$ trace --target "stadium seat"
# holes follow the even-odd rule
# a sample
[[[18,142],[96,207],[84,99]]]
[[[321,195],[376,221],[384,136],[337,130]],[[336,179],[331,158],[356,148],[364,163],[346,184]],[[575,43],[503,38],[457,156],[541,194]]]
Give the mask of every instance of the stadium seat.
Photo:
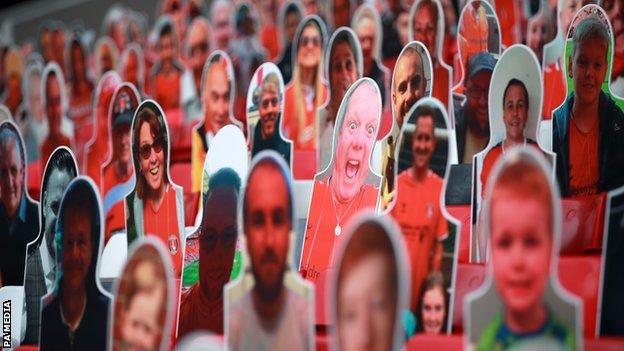
[[[428,350],[463,350],[463,337],[461,334],[443,335],[435,335],[417,334],[408,340],[405,350],[407,351]]]
[[[39,161],[31,162],[27,167],[27,187],[28,193],[33,200],[39,201],[41,188],[42,174],[41,165]]]
[[[486,272],[485,265],[479,264],[458,263],[457,269],[453,313],[452,329],[453,333],[463,332],[463,301],[466,295],[480,287],[484,281]]]
[[[458,262],[461,263],[469,263],[470,245],[470,214],[471,210],[470,205],[463,205],[461,206],[446,206],[448,213],[460,222],[461,227],[461,231],[458,237],[460,241],[459,243]]]
[[[558,274],[561,284],[566,290],[582,299],[583,305],[583,323],[584,337],[591,338],[595,337],[596,325],[596,318],[601,265],[601,255],[585,255],[583,256],[560,256],[558,264]]]
[[[562,199],[562,232],[560,253],[563,255],[579,255],[584,253],[600,251],[602,246],[602,242],[605,202],[605,193],[600,195],[571,198]]]

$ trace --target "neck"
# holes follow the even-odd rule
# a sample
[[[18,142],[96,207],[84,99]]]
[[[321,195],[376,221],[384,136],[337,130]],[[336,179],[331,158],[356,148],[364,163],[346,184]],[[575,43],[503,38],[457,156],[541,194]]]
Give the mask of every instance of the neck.
[[[588,104],[582,103],[577,99],[575,99],[573,104],[572,111],[572,116],[575,122],[579,128],[584,129],[590,128],[593,124],[599,117],[598,111],[599,105],[599,99],[593,102]]]
[[[417,167],[412,167],[412,174],[415,180],[419,182],[422,182],[425,178],[428,173],[428,168],[426,167],[421,167],[423,168]]]
[[[278,295],[274,300],[270,301],[266,301],[262,299],[259,293],[255,287],[252,291],[252,298],[255,309],[261,320],[262,321],[270,325],[278,316],[281,311],[283,303],[284,295],[284,289],[282,286]]]
[[[337,181],[334,177],[331,177],[329,186],[330,188],[331,194],[333,201],[338,203],[341,204],[345,204],[349,203],[352,199],[353,198],[347,199],[339,199],[337,195],[333,189],[337,189],[339,185],[334,183]],[[332,172],[333,174],[337,174],[338,170],[334,169]]]
[[[524,137],[514,138],[507,136],[503,142],[503,146],[505,149],[510,148],[514,146],[524,144],[525,140],[525,138]]]
[[[331,101],[330,99],[330,103],[328,106],[328,119],[335,123],[337,114],[341,101],[341,99],[332,99]]]
[[[163,202],[164,198],[165,185],[162,185],[160,188],[155,191],[152,190],[151,193],[150,201],[153,209],[155,210],[153,211],[158,211],[160,208]]]
[[[316,66],[313,68],[301,68],[301,73],[300,77],[301,79],[301,83],[310,86],[314,86],[315,81],[316,77]]]
[[[79,322],[83,316],[86,299],[86,292],[83,286],[80,289],[72,290],[71,293],[61,293],[61,305],[62,313],[64,317],[66,322],[72,326]],[[68,287],[64,286],[62,291],[69,292]]]
[[[120,160],[117,160],[114,165],[117,177],[127,177],[130,171],[129,162],[124,162]]]
[[[519,312],[511,311],[508,308],[505,312],[505,322],[511,331],[518,333],[528,333],[536,331],[543,326],[547,318],[547,309],[540,303],[526,311]]]

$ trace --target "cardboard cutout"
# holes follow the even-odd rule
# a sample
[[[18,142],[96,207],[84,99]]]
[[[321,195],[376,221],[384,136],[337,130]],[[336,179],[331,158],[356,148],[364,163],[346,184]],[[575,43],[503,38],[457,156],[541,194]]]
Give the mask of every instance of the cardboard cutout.
[[[198,216],[198,229],[186,237],[178,329],[178,339],[202,330],[223,335],[223,288],[228,281],[236,279],[241,273],[242,264],[241,241],[236,239],[241,230],[238,224],[238,199],[245,185],[245,181],[248,171],[248,161],[247,146],[242,132],[237,126],[229,125],[222,128],[213,139],[205,161],[203,173],[203,184],[200,210]]]
[[[199,123],[197,127],[193,129],[191,146],[192,150],[192,193],[200,192],[202,188],[202,171],[207,152],[209,148],[211,140],[222,127],[232,123],[242,129],[241,125],[232,114],[236,87],[234,73],[230,58],[225,52],[218,50],[211,54],[205,64],[202,79],[201,100],[203,112],[203,121]]]
[[[292,143],[287,141],[284,137],[281,128],[281,122],[284,103],[284,86],[279,69],[272,63],[267,62],[261,65],[254,74],[249,85],[249,90],[247,96],[247,132],[252,158],[263,150],[273,150],[279,153],[284,159],[287,165],[291,166]]]
[[[449,115],[452,110],[451,86],[453,77],[453,69],[443,59],[443,50],[445,30],[445,20],[442,6],[438,0],[418,0],[412,6],[410,12],[408,30],[408,36],[409,40],[417,40],[424,44],[430,55],[432,63],[433,75],[433,83],[431,96],[437,98],[444,106]],[[451,125],[455,124],[451,117]],[[437,17],[437,22],[433,22]]]
[[[561,211],[559,194],[551,180],[549,168],[543,155],[534,149],[516,147],[505,154],[494,166],[493,175],[488,185],[485,208],[484,235],[488,243],[489,260],[486,281],[479,289],[466,297],[464,303],[465,347],[474,347],[478,350],[505,349],[513,347],[528,347],[542,349],[582,349],[581,316],[581,302],[567,292],[560,285],[557,270],[561,223]]]
[[[296,30],[303,16],[304,9],[303,9],[300,1],[296,0],[288,0],[280,6],[279,21],[278,21],[280,28],[280,45],[281,49],[280,58],[275,61],[282,74],[285,85],[289,84],[292,78],[293,64],[293,53],[294,49],[293,42]]]
[[[294,244],[294,209],[292,183],[286,164],[278,154],[270,150],[259,153],[252,164],[243,199],[239,203],[239,226],[243,229],[247,258],[243,262],[249,262],[244,274],[236,281],[229,283],[225,289],[225,342],[231,350],[312,350],[314,346],[313,289],[310,284],[303,281],[296,271],[292,260]],[[268,323],[274,327],[268,329],[264,327]]]
[[[167,331],[171,326],[173,313],[174,287],[173,277],[171,275],[171,263],[165,248],[161,242],[153,238],[141,238],[135,242],[130,250],[124,269],[115,287],[114,304],[111,310],[111,321],[108,327],[111,350],[141,349],[148,350],[166,350],[169,344]]]
[[[319,133],[318,148],[319,170],[325,169],[328,165],[331,159],[332,151],[331,147],[337,113],[340,105],[349,87],[358,79],[362,77],[363,63],[362,53],[360,45],[355,33],[350,28],[342,27],[336,30],[330,39],[328,47],[325,54],[325,75],[329,84],[329,98],[326,104],[319,110],[318,117],[318,127]]]
[[[332,346],[332,350],[356,350],[366,348],[372,348],[382,350],[402,350],[405,338],[402,326],[402,314],[408,305],[410,281],[404,242],[401,237],[399,229],[393,221],[367,215],[361,215],[351,223],[345,236],[347,240],[341,244],[336,269],[332,274],[332,280],[326,291],[326,296],[333,302],[328,303],[328,313],[331,319],[331,324],[336,326]]]
[[[105,73],[111,70],[117,70],[119,54],[119,49],[113,40],[108,36],[104,35],[97,40],[94,46],[94,63],[93,61],[95,78],[98,82]]]
[[[624,147],[624,101],[611,94],[610,87],[610,72],[613,50],[613,36],[606,13],[597,5],[587,5],[578,12],[572,22],[566,43],[565,60],[568,96],[564,102],[553,114],[552,142],[553,150],[557,155],[556,171],[560,192],[563,197],[590,195],[612,190],[624,184],[624,155],[620,152]],[[590,57],[595,68],[589,75],[586,68]]]
[[[139,106],[134,116],[131,129],[132,149],[136,181],[135,189],[125,197],[125,205],[127,240],[129,247],[138,237],[149,236],[156,236],[169,251],[175,279],[181,276],[184,247],[184,212],[182,188],[172,182],[170,178],[170,140],[166,118],[158,103],[152,100],[145,100]]]
[[[318,131],[317,126],[318,108],[324,104],[327,98],[327,87],[323,75],[323,53],[326,41],[326,32],[323,20],[317,16],[313,15],[305,17],[298,26],[296,35],[293,43],[294,47],[292,61],[294,65],[292,81],[285,87],[284,106],[284,113],[282,123],[282,128],[285,137],[293,142],[292,168],[294,179],[312,179],[317,171],[317,147]],[[304,77],[311,77],[311,81],[304,81]]]
[[[69,107],[69,103],[65,88],[65,83],[64,76],[60,67],[56,62],[51,62],[46,65],[42,74],[41,83],[41,97],[44,108],[44,113],[47,124],[47,134],[41,142],[40,151],[40,161],[43,168],[54,149],[59,146],[73,147],[73,125],[66,115]],[[50,83],[48,84],[49,77],[54,77]]]
[[[59,205],[65,190],[69,184],[78,174],[78,167],[74,155],[69,148],[63,146],[56,149],[50,157],[43,174],[41,186],[41,200],[39,206],[40,229],[35,240],[31,241],[28,245],[24,276],[24,308],[22,322],[26,322],[24,339],[22,343],[32,345],[38,345],[41,315],[41,297],[53,291],[56,272],[54,238]]]
[[[0,297],[5,304],[15,306],[10,309],[7,323],[10,329],[8,335],[9,347],[17,347],[22,338],[20,334],[22,322],[22,306],[24,298],[24,272],[28,243],[35,239],[39,231],[39,221],[37,211],[38,203],[29,196],[27,189],[27,172],[24,143],[17,127],[11,120],[5,120],[0,125]]]
[[[378,199],[381,179],[372,169],[370,165],[371,155],[381,117],[381,99],[379,90],[375,82],[369,78],[360,78],[349,88],[338,111],[337,127],[334,132],[332,160],[326,169],[316,175],[313,186],[299,268],[302,276],[316,285],[317,297],[317,320],[319,324],[325,324],[323,296],[329,273],[336,265],[336,251],[343,238],[343,229],[354,215],[361,211],[374,212]]]
[[[109,313],[109,305],[111,297],[101,286],[98,277],[98,263],[103,240],[101,202],[94,183],[88,177],[80,176],[71,181],[64,194],[60,205],[58,218],[55,228],[56,268],[56,279],[53,291],[42,298],[40,341],[40,350],[52,350],[74,348],[96,350],[107,350],[107,337],[106,332]]]
[[[542,84],[539,64],[535,55],[528,47],[518,43],[505,51],[496,65],[491,78],[490,91],[488,95],[490,136],[487,147],[473,157],[473,166],[475,170],[473,180],[471,243],[471,261],[482,263],[485,259],[485,247],[481,233],[479,218],[481,214],[482,202],[485,196],[486,185],[492,175],[493,166],[499,158],[514,146],[530,147],[544,154],[549,163],[553,165],[554,155],[550,152],[542,149],[537,142],[537,129],[540,118],[542,99]]]
[[[100,190],[103,201],[103,209],[105,224],[105,246],[114,232],[125,232],[125,218],[123,200],[135,187],[135,173],[133,168],[131,144],[131,127],[132,119],[141,100],[139,93],[131,83],[125,82],[116,88],[112,96],[108,111],[110,135],[108,142],[109,158],[101,166]]]
[[[423,97],[431,96],[431,90],[433,83],[431,59],[425,46],[419,42],[413,41],[404,47],[397,60],[393,74],[391,88],[391,96],[393,120],[391,129],[382,142],[382,171],[381,200],[378,206],[379,211],[385,211],[396,194],[394,174],[396,143],[407,113],[416,102]]]
[[[155,25],[154,31],[156,46],[157,59],[151,69],[150,76],[150,82],[151,94],[155,100],[160,103],[164,111],[176,110],[180,108],[182,88],[181,87],[181,77],[183,73],[182,65],[179,63],[178,34],[179,27],[174,22],[172,17],[168,15],[161,15]]]
[[[137,43],[129,43],[126,47],[122,55],[121,60],[120,72],[123,81],[128,82],[134,85],[141,95],[144,95],[145,65],[145,60],[143,50]]]
[[[186,123],[191,123],[202,118],[201,87],[201,82],[205,63],[214,46],[213,41],[213,32],[210,24],[205,17],[200,15],[194,18],[190,24],[185,38],[184,47],[184,53],[185,69],[181,79],[181,86],[182,90],[181,94],[181,106],[184,110],[184,118]]]
[[[459,52],[454,63],[455,73],[453,92],[459,94],[464,94],[464,84],[467,77],[468,63],[471,57],[480,52],[488,52],[497,57],[501,52],[501,37],[499,21],[491,5],[487,2],[483,0],[472,0],[467,2],[462,11],[459,19],[457,41]]]
[[[461,231],[459,223],[449,215],[444,204],[444,194],[449,172],[452,134],[448,126],[448,120],[444,107],[436,98],[423,98],[412,107],[401,130],[395,157],[396,161],[397,196],[384,214],[393,218],[401,229],[401,234],[407,250],[411,273],[410,282],[411,296],[408,306],[409,310],[416,318],[416,332],[424,332],[431,334],[450,333],[454,299],[453,290],[457,249],[459,242],[455,234]],[[433,316],[427,313],[430,302],[425,286],[434,289],[434,285],[441,288],[440,292],[443,299],[442,312],[439,316]]]

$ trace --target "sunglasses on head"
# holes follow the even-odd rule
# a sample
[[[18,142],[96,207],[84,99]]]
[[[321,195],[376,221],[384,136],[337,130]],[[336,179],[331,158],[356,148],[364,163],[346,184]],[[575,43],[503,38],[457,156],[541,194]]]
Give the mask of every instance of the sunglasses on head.
[[[156,138],[152,144],[146,144],[142,145],[139,149],[140,156],[144,159],[148,159],[150,158],[152,149],[153,149],[155,153],[160,153],[163,149],[163,142],[162,138]]]
[[[316,36],[312,37],[303,36],[301,40],[301,45],[304,47],[309,45],[307,44],[311,44],[312,46],[316,47],[320,46],[320,38]]]

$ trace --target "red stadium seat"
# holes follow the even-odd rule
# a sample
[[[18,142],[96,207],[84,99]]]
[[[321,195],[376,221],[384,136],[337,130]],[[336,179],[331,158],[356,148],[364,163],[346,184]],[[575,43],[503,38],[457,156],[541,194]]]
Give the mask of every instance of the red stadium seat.
[[[561,248],[560,253],[563,255],[579,255],[584,253],[600,251],[602,246],[602,239],[604,218],[605,202],[605,193],[598,195],[562,199],[562,227]]]
[[[463,332],[463,301],[466,295],[475,290],[483,284],[486,272],[485,265],[479,264],[458,263],[457,268],[457,278],[456,280],[453,313],[452,330],[454,333]]]
[[[406,351],[429,350],[463,350],[463,335],[459,334],[445,335],[435,335],[417,334],[408,340],[405,349]]]
[[[595,334],[596,326],[596,319],[601,263],[601,255],[587,255],[585,256],[563,256],[559,258],[558,269],[559,279],[562,285],[566,290],[582,299],[583,305],[583,315],[584,319],[583,323],[584,337],[593,338]]]
[[[463,205],[461,206],[447,206],[446,208],[449,214],[455,218],[460,222],[461,226],[461,230],[460,235],[456,237],[460,240],[459,244],[458,261],[460,263],[469,263],[470,243],[470,214],[471,210],[470,205]]]
[[[27,187],[28,193],[33,200],[39,201],[41,188],[42,174],[41,165],[39,161],[31,162],[27,167]]]
[[[190,162],[181,162],[179,163],[175,163],[170,166],[171,176],[173,182],[183,187],[184,193],[185,224],[187,226],[193,226],[199,205],[199,193],[191,193],[191,173],[192,167]]]

